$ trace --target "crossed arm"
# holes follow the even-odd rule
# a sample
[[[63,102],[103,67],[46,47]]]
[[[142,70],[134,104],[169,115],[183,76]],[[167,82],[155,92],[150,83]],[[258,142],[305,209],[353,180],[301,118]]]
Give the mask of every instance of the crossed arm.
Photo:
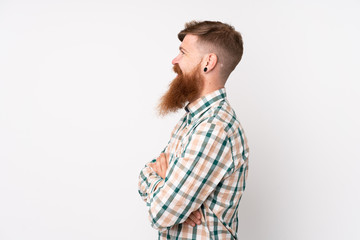
[[[169,154],[161,153],[159,157],[156,160],[156,162],[149,163],[148,165],[163,179],[165,179],[166,175],[166,172],[169,165]],[[194,227],[197,224],[201,224],[201,214],[199,209],[190,214],[190,215],[186,220],[184,223],[186,223]],[[159,185],[158,183],[155,187],[154,191],[156,190]]]
[[[161,231],[168,229],[173,225],[186,223],[191,224],[198,223],[197,220],[201,212],[198,211],[202,204],[215,189],[224,176],[234,170],[234,164],[232,160],[231,147],[225,128],[222,124],[215,124],[210,121],[205,121],[197,126],[196,130],[180,150],[182,155],[176,156],[171,156],[172,162],[169,167],[168,160],[169,156],[165,154],[161,154],[157,159],[154,159],[146,165],[140,173],[139,186],[139,193],[149,208],[149,217],[152,227]]]

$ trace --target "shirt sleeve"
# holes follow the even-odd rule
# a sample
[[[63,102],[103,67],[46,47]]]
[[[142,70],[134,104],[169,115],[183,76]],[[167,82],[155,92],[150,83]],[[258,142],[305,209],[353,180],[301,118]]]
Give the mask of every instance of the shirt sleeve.
[[[231,169],[233,165],[230,143],[224,128],[221,124],[216,124],[206,121],[197,126],[193,133],[189,138],[181,147],[180,155],[177,157],[173,155],[169,156],[174,158],[171,162],[165,179],[163,183],[152,195],[149,202],[149,218],[152,227],[160,231],[163,231],[177,224],[183,223],[189,216],[194,211],[198,209],[206,199],[214,190],[218,184]]]
[[[156,159],[154,159],[147,163],[144,167],[140,172],[139,177],[138,187],[138,191],[141,197],[146,203],[147,206],[150,206],[150,200],[154,192],[155,187],[163,180],[148,164],[156,161]]]
[[[164,179],[163,179],[147,164],[151,163],[156,162],[156,159],[153,159],[145,165],[140,172],[139,176],[138,187],[138,192],[143,200],[144,201],[145,201],[147,206],[150,206],[150,199],[153,197],[154,191],[157,185],[159,185],[157,189],[155,190],[158,190],[160,186],[164,184]],[[185,114],[176,125],[172,131],[171,136],[173,136],[183,123],[186,115]],[[165,153],[171,141],[171,139],[170,139],[167,145],[163,150],[161,153]]]

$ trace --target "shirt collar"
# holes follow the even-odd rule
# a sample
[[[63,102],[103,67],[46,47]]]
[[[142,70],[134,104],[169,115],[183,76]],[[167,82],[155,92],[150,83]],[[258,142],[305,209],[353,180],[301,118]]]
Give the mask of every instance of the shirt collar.
[[[220,100],[226,98],[226,92],[225,88],[221,88],[205,95],[199,98],[190,104],[190,103],[185,106],[185,111],[189,114],[188,123],[190,123],[192,118],[200,114],[210,107],[211,105]]]

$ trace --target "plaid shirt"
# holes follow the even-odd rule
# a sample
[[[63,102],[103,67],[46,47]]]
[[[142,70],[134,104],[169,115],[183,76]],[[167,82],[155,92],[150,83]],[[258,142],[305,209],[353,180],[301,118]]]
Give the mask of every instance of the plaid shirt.
[[[198,99],[193,103],[185,107],[186,113],[180,120],[172,132],[170,141],[162,152],[169,153],[169,166],[164,180],[147,164],[141,171],[139,177],[139,193],[149,208],[149,218],[152,227],[158,230],[159,239],[237,239],[238,219],[238,206],[244,190],[248,171],[248,148],[247,141],[242,128],[226,98],[225,88],[221,88]],[[201,214],[201,224],[194,227],[184,222],[190,214],[200,208]],[[157,160],[153,159],[149,163]]]

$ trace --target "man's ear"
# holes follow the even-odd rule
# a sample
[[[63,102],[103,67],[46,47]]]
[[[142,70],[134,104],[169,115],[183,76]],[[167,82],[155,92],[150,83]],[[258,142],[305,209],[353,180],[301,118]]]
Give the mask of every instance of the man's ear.
[[[207,73],[213,70],[215,67],[217,63],[218,59],[216,54],[212,53],[208,54],[207,54],[204,59],[203,66],[203,70],[206,74]]]

